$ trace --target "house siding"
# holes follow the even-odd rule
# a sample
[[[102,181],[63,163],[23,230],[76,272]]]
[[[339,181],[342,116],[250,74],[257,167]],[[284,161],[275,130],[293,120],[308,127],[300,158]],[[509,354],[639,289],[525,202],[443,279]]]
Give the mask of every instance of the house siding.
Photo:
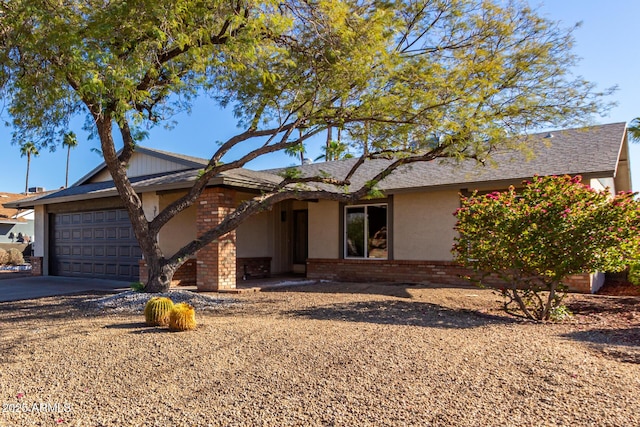
[[[273,240],[270,224],[273,216],[271,211],[267,212],[263,212],[249,218],[238,227],[236,231],[236,235],[237,253],[238,257],[246,258],[259,257],[270,257],[272,252]]]
[[[177,251],[196,237],[196,206],[191,206],[178,214],[167,223],[161,230],[158,237],[160,247],[165,257],[173,256]],[[172,192],[159,195],[159,209],[162,210],[186,193],[181,192]]]
[[[338,259],[340,256],[341,237],[339,233],[341,216],[339,203],[330,201],[325,201],[321,200],[316,203],[309,203],[308,208],[309,238],[308,248],[309,258],[321,258]]]
[[[451,251],[453,240],[456,234],[453,228],[456,222],[453,212],[460,206],[460,199],[457,191],[437,191],[433,192],[427,192],[393,195],[393,250],[394,258],[400,260],[416,260],[449,261],[453,259]]]
[[[142,153],[134,153],[131,159],[127,172],[127,177],[133,177],[149,175],[161,173],[178,171],[187,169],[184,164],[179,163],[164,159],[159,158]],[[106,167],[91,178],[90,183],[109,181],[113,179]]]
[[[629,160],[629,153],[628,142],[627,138],[625,138],[622,145],[619,159],[616,170],[615,179],[615,192],[624,191],[632,191],[632,181],[631,170]]]

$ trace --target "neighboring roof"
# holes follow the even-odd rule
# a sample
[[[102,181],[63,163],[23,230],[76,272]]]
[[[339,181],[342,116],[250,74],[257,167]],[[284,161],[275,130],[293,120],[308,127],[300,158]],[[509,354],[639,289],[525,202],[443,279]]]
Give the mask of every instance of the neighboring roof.
[[[185,170],[196,168],[201,168],[207,165],[209,160],[197,157],[184,155],[141,146],[136,146],[135,153],[144,154],[164,160],[166,160],[183,165]],[[106,168],[106,163],[102,161],[102,163],[85,175],[71,186],[76,186],[84,184],[90,180],[95,175]],[[119,150],[117,154],[120,154],[122,150]]]
[[[28,221],[24,218],[18,217],[20,210],[15,208],[4,207],[4,203],[8,204],[19,200],[28,198],[29,196],[24,194],[8,193],[4,192],[0,192],[0,223],[25,223]]]
[[[548,132],[531,135],[527,140],[535,156],[531,158],[519,151],[506,151],[491,155],[495,166],[482,166],[471,160],[455,163],[450,160],[440,160],[416,163],[401,167],[379,184],[380,188],[388,193],[412,191],[437,187],[452,187],[473,189],[475,185],[488,184],[498,186],[504,183],[518,183],[535,175],[582,175],[586,178],[599,178],[614,177],[626,133],[625,122],[583,128]],[[146,152],[169,156],[173,159],[181,159],[186,163],[197,163],[195,169],[130,178],[135,191],[156,191],[186,188],[192,185],[206,160],[138,147]],[[74,186],[55,192],[11,203],[11,207],[21,207],[113,196],[118,195],[112,181],[108,181]],[[240,169],[224,172],[210,181],[208,185],[221,185],[254,190],[267,190],[281,182],[281,168],[262,171]],[[349,159],[341,161],[327,162],[298,166],[303,176],[314,176],[321,172],[342,180],[357,160]],[[390,160],[367,160],[351,179],[352,188],[358,188],[389,164]],[[328,190],[329,186],[315,185]]]

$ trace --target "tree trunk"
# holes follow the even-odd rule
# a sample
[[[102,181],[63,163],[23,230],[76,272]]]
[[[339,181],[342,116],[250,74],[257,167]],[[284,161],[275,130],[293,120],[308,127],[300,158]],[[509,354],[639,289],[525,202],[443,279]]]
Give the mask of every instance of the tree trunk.
[[[127,176],[126,161],[121,162],[116,151],[112,133],[112,124],[110,116],[97,114],[94,115],[104,158],[117,190],[130,219],[133,230],[148,268],[148,280],[145,287],[145,292],[164,292],[168,290],[174,273],[179,266],[179,262],[167,263],[157,242],[157,232],[149,231],[149,224],[142,207],[142,201],[133,188]],[[132,141],[131,135],[127,133],[122,139]]]
[[[146,260],[148,272],[148,279],[144,289],[145,292],[154,293],[161,293],[166,292],[169,290],[172,279],[176,269],[176,267],[163,263],[159,260],[153,260],[149,259]]]
[[[69,167],[70,155],[70,151],[71,147],[69,145],[68,148],[66,164],[66,168],[65,183],[65,188],[68,188],[68,179]]]
[[[25,190],[25,194],[28,194],[28,182],[29,178],[30,160],[30,153],[27,153],[27,169],[26,173]]]
[[[531,312],[527,307],[526,305],[518,293],[518,291],[515,287],[510,290],[512,291],[511,292],[513,297],[516,301],[520,310],[524,313],[525,317],[534,320],[538,320]]]
[[[558,282],[554,280],[551,285],[550,290],[541,320],[549,320],[550,316],[551,309],[553,308],[552,306],[555,300],[556,291]]]

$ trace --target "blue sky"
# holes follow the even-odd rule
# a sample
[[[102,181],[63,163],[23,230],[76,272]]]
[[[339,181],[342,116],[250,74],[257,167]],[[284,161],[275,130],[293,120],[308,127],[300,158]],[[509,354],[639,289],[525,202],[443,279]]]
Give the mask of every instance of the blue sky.
[[[630,122],[634,118],[640,116],[640,86],[638,77],[640,69],[640,57],[637,46],[637,20],[640,15],[640,3],[636,0],[548,0],[529,2],[533,7],[540,6],[539,12],[549,18],[560,21],[566,26],[571,26],[580,20],[584,24],[575,32],[576,44],[574,51],[583,59],[573,73],[593,82],[601,89],[617,85],[619,89],[610,99],[618,103],[606,117],[596,117],[594,123]],[[184,114],[176,117],[178,123],[171,131],[160,127],[152,130],[149,137],[141,144],[154,148],[207,158],[215,151],[217,141],[224,140],[237,132],[236,122],[230,111],[219,111],[209,99],[201,99],[195,104],[191,115]],[[0,128],[0,191],[20,193],[25,189],[26,158],[21,158],[19,147],[10,144],[10,128]],[[49,190],[63,186],[65,181],[66,150],[60,148],[55,152],[42,152],[40,156],[32,159],[30,172],[29,185],[44,187]],[[70,184],[79,179],[101,162],[101,158],[90,149],[99,146],[96,140],[86,140],[86,134],[81,129],[82,119],[72,128],[78,134],[79,146],[72,150],[69,175]],[[296,160],[286,155],[277,155],[251,162],[250,168],[261,169],[291,165]],[[630,147],[633,184],[634,191],[640,190],[640,143],[631,143]],[[308,157],[314,158],[321,154],[319,146],[311,148]]]

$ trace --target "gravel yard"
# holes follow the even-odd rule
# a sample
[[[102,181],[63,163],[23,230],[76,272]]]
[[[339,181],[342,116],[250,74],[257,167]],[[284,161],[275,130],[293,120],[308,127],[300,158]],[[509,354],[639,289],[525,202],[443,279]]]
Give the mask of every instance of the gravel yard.
[[[0,304],[0,426],[419,426],[640,426],[640,297],[570,296],[567,303],[577,315],[561,324],[538,324],[507,317],[500,312],[496,296],[488,290],[432,288],[419,286],[324,283],[269,292],[214,297],[197,310],[198,330],[174,334],[162,328],[144,326],[144,317],[135,306],[123,311],[95,301],[104,295],[70,296]]]

